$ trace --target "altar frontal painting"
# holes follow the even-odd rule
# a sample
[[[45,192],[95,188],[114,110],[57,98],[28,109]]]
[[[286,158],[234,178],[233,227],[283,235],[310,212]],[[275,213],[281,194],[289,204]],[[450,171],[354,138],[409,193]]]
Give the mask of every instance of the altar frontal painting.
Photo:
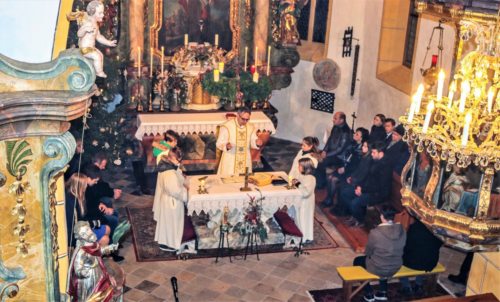
[[[218,46],[229,52],[233,47],[232,43],[233,35],[230,17],[232,15],[228,12],[232,11],[233,1],[223,0],[155,0],[155,22],[151,29],[153,47],[157,49],[164,47],[166,56],[172,56],[178,48],[184,45],[185,41],[185,34],[188,34],[188,42],[207,43],[214,44],[216,33],[218,36]]]

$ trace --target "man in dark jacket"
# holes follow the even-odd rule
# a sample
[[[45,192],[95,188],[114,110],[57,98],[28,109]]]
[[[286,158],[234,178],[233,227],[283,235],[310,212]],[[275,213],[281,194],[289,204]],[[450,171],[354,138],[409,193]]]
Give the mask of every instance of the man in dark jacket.
[[[381,277],[380,281],[379,291],[374,296],[373,291],[369,283],[364,288],[365,292],[364,301],[370,302],[379,301],[387,301],[387,279],[395,274],[400,268],[403,262],[402,257],[406,239],[406,235],[403,227],[398,223],[393,222],[396,212],[394,209],[388,206],[384,206],[381,210],[380,220],[383,222],[370,231],[365,249],[365,256],[359,256],[354,259],[353,265],[364,267],[369,272]]]
[[[343,167],[346,158],[347,152],[351,144],[351,138],[352,134],[350,129],[346,122],[346,115],[342,112],[336,112],[333,116],[333,124],[334,124],[329,137],[321,154],[323,160],[319,163],[315,173],[317,188],[324,188],[326,185],[326,168],[330,167],[334,168]]]
[[[392,134],[396,124],[395,120],[392,118],[387,118],[384,123],[384,127],[386,135],[384,139],[385,146],[388,146],[392,140]]]
[[[402,170],[405,165],[409,159],[410,155],[409,147],[408,147],[407,143],[402,140],[403,135],[404,137],[405,131],[404,126],[400,124],[396,127],[392,133],[392,140],[387,147],[385,151],[385,155],[389,161],[392,167],[393,171],[400,175],[401,175]]]
[[[371,165],[367,176],[361,184],[349,186],[342,190],[340,196],[340,201],[344,207],[350,209],[354,219],[352,219],[347,223],[353,226],[363,226],[367,205],[374,205],[386,201],[390,194],[392,183],[392,170],[390,164],[384,154],[384,144],[381,142],[376,142],[372,148],[371,153],[372,159],[373,161]]]
[[[404,246],[403,265],[414,270],[428,271],[432,271],[438,263],[439,257],[439,251],[443,243],[443,242],[431,233],[423,223],[416,219],[415,219],[408,229],[405,247]],[[402,285],[402,293],[406,296],[410,296],[413,294],[417,297],[423,295],[423,286],[424,276],[417,276],[415,282],[416,284],[413,290],[410,286],[409,278],[399,278]]]

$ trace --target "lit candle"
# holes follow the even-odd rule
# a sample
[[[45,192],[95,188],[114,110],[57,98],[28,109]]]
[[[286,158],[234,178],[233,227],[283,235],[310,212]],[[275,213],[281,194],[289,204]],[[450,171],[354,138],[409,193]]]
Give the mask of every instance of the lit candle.
[[[474,98],[476,99],[480,99],[481,97],[481,88],[478,87],[474,89]]]
[[[271,50],[271,46],[268,46],[268,50],[267,63],[267,68],[266,73],[268,77],[270,74],[270,66]]]
[[[441,101],[442,98],[444,85],[445,75],[444,71],[441,69],[438,75],[438,79],[437,94],[437,101]]]
[[[461,84],[461,96],[459,106],[459,112],[462,113],[463,113],[465,109],[465,105],[467,97],[470,91],[470,85],[468,81],[464,80]]]
[[[200,183],[201,189],[204,189],[205,187],[205,180],[201,180]]]
[[[487,105],[487,109],[488,113],[491,113],[493,105],[493,101],[496,91],[496,89],[492,86],[491,86],[488,91]]]
[[[163,77],[164,71],[164,46],[162,46],[161,49],[161,74]]]
[[[415,110],[416,101],[415,98],[417,96],[413,96],[412,99],[412,100],[409,112],[408,119],[408,123],[411,123],[413,121]]]
[[[432,114],[432,112],[434,108],[434,102],[432,101],[428,104],[427,108],[427,112],[425,118],[423,127],[422,131],[424,134],[427,133],[429,126]]]
[[[451,108],[453,103],[454,94],[456,90],[456,83],[454,80],[450,86],[448,96],[449,101],[448,104],[448,108]]]
[[[224,72],[224,62],[219,62],[218,67],[218,68],[221,74],[222,73]]]
[[[256,71],[253,75],[253,82],[258,83],[259,79],[259,73],[257,72]]]
[[[153,76],[153,49],[151,46],[150,51],[150,78],[154,77]]]
[[[137,73],[137,77],[140,78],[141,76],[141,49],[142,48],[138,47],[138,58],[137,62],[138,64]]]
[[[461,139],[461,143],[462,147],[466,147],[467,146],[469,131],[470,125],[472,118],[471,112],[466,113],[465,122],[463,129],[462,137]]]
[[[258,67],[258,47],[255,47],[255,51],[254,55],[255,59],[254,58],[255,62],[255,66]]]
[[[244,69],[245,73],[247,71],[247,67],[248,53],[248,47],[245,47],[244,60]]]
[[[215,47],[218,47],[219,41],[219,35],[217,34],[215,34],[215,42],[214,43]]]
[[[288,186],[291,187],[292,185],[292,178],[293,180],[292,176],[289,175],[288,178]]]
[[[189,39],[188,34],[185,34],[184,37],[184,43],[185,47],[187,47],[189,42]]]
[[[423,83],[422,85],[421,83],[418,87],[417,91],[415,95],[415,113],[419,113],[421,105],[421,100],[423,95],[424,89]]]
[[[220,76],[219,71],[218,69],[214,69],[214,82],[219,82]]]

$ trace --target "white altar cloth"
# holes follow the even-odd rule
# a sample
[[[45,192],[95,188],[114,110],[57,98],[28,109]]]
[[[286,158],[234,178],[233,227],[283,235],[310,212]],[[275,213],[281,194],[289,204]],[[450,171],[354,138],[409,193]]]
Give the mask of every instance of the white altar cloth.
[[[206,213],[217,213],[218,210],[223,210],[226,205],[231,213],[234,210],[241,212],[249,206],[250,196],[260,198],[260,193],[256,190],[257,186],[249,184],[253,191],[241,192],[239,188],[243,187],[243,183],[235,183],[223,184],[221,179],[216,175],[208,175],[205,186],[208,190],[208,194],[200,194],[197,192],[199,185],[199,178],[204,177],[202,176],[193,176],[189,177],[189,187],[187,208],[189,216],[195,212],[199,214],[202,210]],[[261,192],[264,199],[262,203],[263,207],[263,216],[264,220],[271,217],[277,210],[286,206],[290,209],[293,205],[298,213],[302,202],[302,196],[298,189],[287,190],[284,186],[279,186],[267,185],[269,186],[258,187]],[[284,172],[268,172],[273,174],[283,176],[286,180],[288,175]]]
[[[226,112],[213,112],[209,113],[204,113],[150,114],[138,114],[137,119],[137,126],[138,128],[135,137],[141,141],[144,135],[151,135],[162,134],[170,129],[182,134],[195,133],[216,133],[218,126],[226,121]],[[274,133],[276,130],[271,120],[262,112],[257,111],[252,113],[250,123],[252,123],[256,130],[267,131]]]

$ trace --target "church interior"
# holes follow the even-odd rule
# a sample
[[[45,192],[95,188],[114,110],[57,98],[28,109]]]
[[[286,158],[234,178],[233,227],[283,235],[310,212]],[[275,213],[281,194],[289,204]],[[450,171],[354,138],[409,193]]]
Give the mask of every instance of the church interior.
[[[368,301],[500,301],[500,0],[28,0],[18,1],[0,0],[0,301]]]

